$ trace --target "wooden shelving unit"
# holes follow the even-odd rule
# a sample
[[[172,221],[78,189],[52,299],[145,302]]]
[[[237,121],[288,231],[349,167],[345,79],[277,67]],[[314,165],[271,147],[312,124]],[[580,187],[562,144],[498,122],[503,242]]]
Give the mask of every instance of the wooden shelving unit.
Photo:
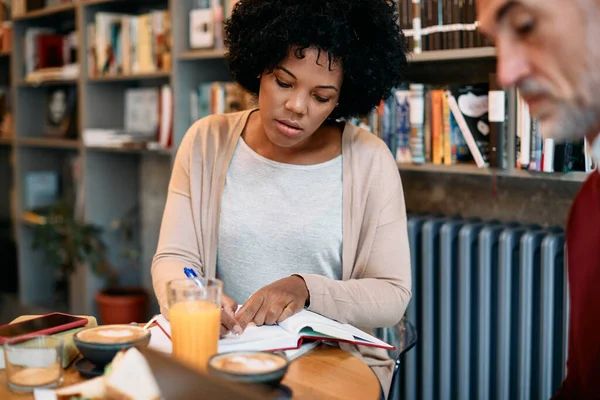
[[[551,181],[578,182],[583,182],[588,177],[588,173],[576,171],[565,173],[552,172],[554,173],[538,172],[515,169],[504,170],[489,168],[480,168],[473,164],[438,165],[432,164],[406,164],[398,163],[399,172],[411,172],[435,174],[475,175],[482,176],[495,176],[508,178],[531,179]]]
[[[39,86],[47,87],[52,86],[73,85],[78,85],[78,79],[53,79],[49,80],[31,81],[27,81],[23,79],[18,82],[15,86],[22,87],[41,87]]]
[[[74,13],[78,4],[74,2],[72,3],[67,3],[47,8],[31,11],[21,15],[13,17],[13,21],[22,21],[31,20],[48,17],[54,17],[58,14],[69,13]]]
[[[108,248],[120,249],[119,239],[113,234],[112,223],[134,207],[138,209],[138,237],[140,245],[139,270],[129,277],[128,283],[141,285],[152,291],[150,267],[157,242],[163,209],[176,150],[191,123],[190,91],[203,82],[232,80],[224,60],[224,50],[189,50],[189,13],[196,5],[196,0],[81,0],[70,4],[30,12],[15,18],[12,51],[0,55],[0,67],[8,58],[12,75],[12,85],[14,103],[15,139],[0,138],[0,165],[11,165],[0,170],[11,174],[17,201],[12,216],[17,223],[16,236],[19,254],[20,294],[21,301],[36,304],[45,304],[51,296],[53,277],[41,253],[31,248],[32,234],[31,227],[18,222],[24,210],[22,204],[25,193],[25,177],[28,172],[63,168],[73,155],[80,157],[85,207],[84,220],[105,229]],[[121,76],[88,76],[86,25],[94,21],[97,11],[144,13],[150,6],[170,10],[173,38],[171,71]],[[127,88],[170,84],[173,90],[174,108],[173,149],[153,150],[85,146],[80,134],[86,129],[120,127],[123,123],[124,92]],[[78,59],[81,63],[78,79],[26,82],[23,75],[24,35],[26,28],[36,26],[51,26],[56,22],[71,22],[78,32]],[[409,81],[430,83],[447,82],[450,77],[457,80],[484,77],[494,68],[496,53],[494,48],[482,48],[426,52],[410,55],[411,70],[408,75]],[[74,85],[78,93],[78,139],[72,140],[42,138],[43,119],[38,112],[45,106],[44,92],[55,85]],[[579,183],[586,177],[584,173],[562,174],[542,174],[516,170],[498,171],[466,165],[445,166],[423,165],[398,165],[400,173],[432,180],[439,176],[500,176],[507,179],[566,183]],[[86,297],[81,300],[81,306],[71,312],[94,315],[95,311],[93,297],[100,284],[88,270],[78,283]],[[118,250],[109,255],[119,268],[128,269],[118,261]],[[0,185],[0,196],[11,191]],[[509,112],[509,120],[514,121],[514,111]],[[514,135],[514,127],[510,127],[509,135]]]
[[[135,81],[157,79],[169,79],[171,75],[171,71],[159,71],[157,72],[140,74],[128,75],[114,75],[91,77],[87,78],[89,82],[100,83],[118,82],[131,81]]]
[[[179,60],[186,60],[191,61],[195,60],[216,59],[224,58],[224,50],[189,50],[181,53],[178,57]]]
[[[63,139],[45,138],[41,138],[17,137],[17,144],[24,147],[52,148],[53,149],[78,149],[80,145],[78,140],[74,139]]]
[[[170,157],[174,154],[171,149],[160,149],[156,150],[148,149],[142,149],[128,148],[116,147],[86,146],[85,150],[89,152],[111,153],[124,154],[154,155],[166,157]]]
[[[482,47],[478,48],[473,48],[450,50],[427,51],[416,54],[411,54],[409,58],[410,62],[414,63],[435,62],[454,61],[463,60],[472,61],[478,59],[494,59],[496,56],[496,49],[493,47]]]

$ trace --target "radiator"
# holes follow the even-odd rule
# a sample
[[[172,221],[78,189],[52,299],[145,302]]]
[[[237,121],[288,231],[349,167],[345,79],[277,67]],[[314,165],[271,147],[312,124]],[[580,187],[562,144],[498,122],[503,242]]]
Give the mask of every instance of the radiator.
[[[406,315],[417,327],[419,339],[417,346],[406,354],[400,373],[400,393],[402,399],[419,400],[491,399],[496,400],[531,399],[549,399],[559,387],[565,375],[568,309],[567,283],[564,259],[564,233],[559,229],[463,218],[431,215],[409,215],[408,225],[413,277],[413,296]]]

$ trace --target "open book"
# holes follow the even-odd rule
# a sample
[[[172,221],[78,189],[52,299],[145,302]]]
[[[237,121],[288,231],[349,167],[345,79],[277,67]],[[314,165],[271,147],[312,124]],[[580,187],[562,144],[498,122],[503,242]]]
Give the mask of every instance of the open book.
[[[299,349],[305,340],[315,340],[343,342],[392,350],[396,348],[348,324],[343,324],[307,310],[302,310],[279,324],[270,326],[266,325],[258,327],[252,324],[248,325],[243,334],[237,337],[230,333],[225,337],[219,340],[218,349],[219,353],[234,351],[281,351],[295,349]],[[157,326],[152,328],[152,337],[150,346],[162,351],[170,353],[170,344],[160,338],[166,336],[170,341],[171,331],[169,322],[162,315],[156,320]]]

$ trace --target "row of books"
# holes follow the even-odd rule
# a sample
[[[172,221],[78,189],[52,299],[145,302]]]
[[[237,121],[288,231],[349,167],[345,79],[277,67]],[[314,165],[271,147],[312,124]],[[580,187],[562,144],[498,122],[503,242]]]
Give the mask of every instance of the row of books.
[[[216,114],[236,112],[250,108],[255,105],[255,99],[238,84],[231,82],[206,82],[198,85],[198,87],[192,90],[190,94],[190,107],[191,123],[212,114]]]
[[[24,39],[24,49],[23,54],[24,60],[24,75],[26,80],[32,80],[42,72],[47,71],[52,71],[73,70],[72,66],[77,65],[77,58],[78,36],[76,30],[69,30],[65,32],[49,27],[30,27],[25,30]],[[70,78],[77,78],[78,74],[78,69],[76,69],[77,75]]]
[[[391,96],[385,100],[367,116],[363,118],[350,120],[351,123],[362,126],[382,138],[387,144],[399,163],[408,163],[421,164],[428,163],[450,165],[461,163],[475,163],[481,167],[490,166],[490,140],[495,141],[502,128],[498,123],[491,124],[488,117],[489,99],[489,85],[485,83],[469,85],[435,86],[420,84],[414,84],[394,89]],[[495,156],[492,165],[501,161]],[[500,102],[506,102],[503,97]]]
[[[476,17],[475,0],[402,0],[398,2],[400,26],[406,37],[410,51],[416,53],[423,51],[480,47],[490,45],[479,31]]]
[[[172,37],[170,14],[168,10],[157,10],[139,15],[111,12],[96,12],[94,22],[89,23],[86,27],[87,32],[88,60],[88,76],[125,75],[143,73],[153,73],[158,71],[171,69]]]
[[[222,49],[224,46],[224,21],[229,18],[234,7],[239,0],[195,0],[195,4],[189,14],[189,44],[191,49]]]
[[[124,91],[124,124],[113,128],[103,129],[84,129],[82,138],[85,146],[92,147],[106,147],[152,149],[167,149],[172,146],[173,138],[173,120],[174,114],[172,89],[167,83],[159,87],[129,88]]]
[[[563,172],[580,171],[589,172],[595,168],[587,143],[584,139],[557,143],[551,139],[545,139],[542,135],[542,124],[530,115],[528,106],[519,95],[517,103],[517,125],[515,143],[515,168],[523,170],[547,172]]]
[[[473,164],[480,168],[489,167],[500,169],[509,169],[509,159],[515,159],[514,168],[543,172],[591,171],[594,167],[585,140],[556,143],[541,136],[541,124],[530,116],[526,103],[518,96],[513,158],[509,156],[509,124],[506,92],[496,85],[495,75],[491,74],[489,82],[473,84],[441,86],[414,84],[394,89],[391,96],[386,99],[367,116],[350,120],[353,124],[361,126],[379,136],[388,146],[399,164],[422,164],[429,163],[437,165]]]

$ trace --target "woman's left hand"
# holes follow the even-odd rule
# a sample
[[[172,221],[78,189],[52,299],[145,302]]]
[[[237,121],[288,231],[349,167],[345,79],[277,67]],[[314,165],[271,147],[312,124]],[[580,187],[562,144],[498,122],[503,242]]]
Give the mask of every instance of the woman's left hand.
[[[282,321],[302,310],[309,297],[309,291],[302,277],[294,275],[279,280],[268,285],[255,292],[236,313],[236,319],[241,327],[245,329],[249,322],[254,322],[257,326],[264,325],[272,325]]]

